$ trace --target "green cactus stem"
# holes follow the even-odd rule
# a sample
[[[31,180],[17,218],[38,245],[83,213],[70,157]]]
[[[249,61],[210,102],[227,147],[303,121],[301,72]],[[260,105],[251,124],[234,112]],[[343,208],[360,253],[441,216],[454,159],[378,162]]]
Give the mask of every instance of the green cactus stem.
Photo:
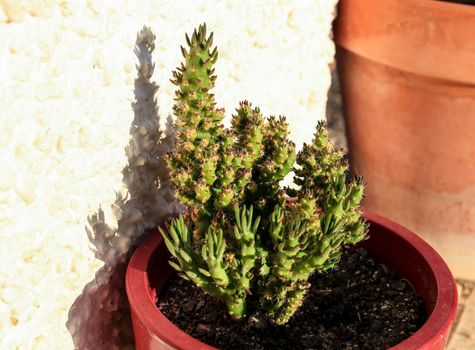
[[[230,315],[237,319],[241,318],[247,313],[246,298],[249,293],[256,257],[255,236],[260,222],[260,218],[253,219],[253,209],[242,208],[234,207],[236,220],[235,224],[225,226],[228,232],[232,229],[234,237],[231,241],[235,247],[235,251],[230,251],[227,247],[223,229],[210,226],[202,241],[195,242],[188,223],[190,216],[186,214],[181,215],[167,224],[165,228],[159,228],[168,249],[177,262],[170,261],[170,265],[178,272],[181,277],[191,281],[206,292],[222,299],[226,302]]]

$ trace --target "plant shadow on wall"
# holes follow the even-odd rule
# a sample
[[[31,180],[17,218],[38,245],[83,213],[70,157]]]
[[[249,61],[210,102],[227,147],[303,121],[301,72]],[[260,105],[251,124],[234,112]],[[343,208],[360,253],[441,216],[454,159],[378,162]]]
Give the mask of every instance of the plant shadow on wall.
[[[96,272],[94,279],[85,286],[82,293],[70,308],[66,325],[72,336],[75,348],[83,350],[92,349],[134,349],[132,329],[124,283],[126,264],[134,248],[148,229],[155,228],[168,217],[181,210],[172,190],[170,178],[164,157],[174,149],[175,137],[175,127],[169,115],[165,131],[161,132],[155,94],[159,86],[150,80],[154,69],[152,58],[155,35],[145,26],[137,35],[135,53],[140,63],[136,66],[138,73],[134,87],[135,101],[132,105],[134,117],[130,130],[131,139],[125,150],[128,160],[123,172],[124,191],[117,192],[115,202],[111,207],[113,215],[117,221],[117,227],[111,227],[106,223],[104,211],[99,207],[98,211],[87,218],[88,224],[86,230],[96,258],[104,262],[104,266]]]

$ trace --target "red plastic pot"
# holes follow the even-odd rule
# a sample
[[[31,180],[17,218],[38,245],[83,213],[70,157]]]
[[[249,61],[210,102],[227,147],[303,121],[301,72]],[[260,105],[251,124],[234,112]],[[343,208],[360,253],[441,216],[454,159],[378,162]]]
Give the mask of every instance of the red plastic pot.
[[[475,143],[473,137],[475,133],[475,40],[475,6],[449,2],[430,0],[340,0],[334,28],[337,47],[337,61],[344,107],[351,166],[367,181],[365,208],[389,218],[415,231],[434,246],[446,260],[457,277],[475,278],[475,260],[471,257],[475,242]]]
[[[431,247],[415,234],[397,224],[375,214],[365,213],[370,222],[369,239],[360,244],[372,255],[403,278],[407,279],[424,300],[429,317],[426,323],[413,335],[390,349],[395,350],[431,349],[436,350],[444,348],[457,308],[457,294],[455,282],[447,266],[439,255]],[[210,350],[215,348],[199,341],[182,331],[164,316],[156,306],[157,298],[163,285],[175,273],[168,263],[170,256],[160,234],[156,230],[139,246],[130,260],[126,274],[126,289],[130,305],[137,350]]]

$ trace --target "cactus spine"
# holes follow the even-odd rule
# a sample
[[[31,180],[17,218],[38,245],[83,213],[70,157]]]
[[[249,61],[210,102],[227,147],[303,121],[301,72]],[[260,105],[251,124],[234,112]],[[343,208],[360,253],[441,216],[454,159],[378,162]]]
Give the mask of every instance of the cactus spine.
[[[318,124],[313,142],[296,154],[294,145],[288,138],[288,125],[284,117],[265,119],[258,108],[246,101],[241,102],[231,120],[231,129],[221,125],[225,110],[217,108],[212,90],[216,79],[213,66],[218,56],[217,47],[212,48],[213,34],[207,36],[205,25],[201,25],[190,37],[186,36],[187,48],[181,48],[185,61],[174,73],[172,82],[178,86],[174,110],[178,127],[176,151],[167,160],[178,199],[188,208],[187,212],[160,229],[168,248],[175,259],[169,262],[183,278],[190,280],[206,292],[224,300],[232,317],[239,319],[246,315],[248,295],[255,294],[271,321],[277,324],[285,324],[301,304],[309,286],[308,279],[313,272],[331,268],[339,261],[341,247],[364,239],[367,227],[359,209],[364,187],[360,178],[346,183],[347,166],[340,151],[333,149],[323,122]],[[293,168],[298,189],[281,190],[279,183]]]

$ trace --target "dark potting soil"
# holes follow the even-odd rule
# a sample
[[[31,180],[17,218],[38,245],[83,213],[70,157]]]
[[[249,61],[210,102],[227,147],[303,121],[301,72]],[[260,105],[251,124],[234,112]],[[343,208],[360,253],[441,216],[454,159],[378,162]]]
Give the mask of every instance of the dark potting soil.
[[[311,286],[303,305],[285,326],[271,326],[263,316],[252,312],[252,307],[258,303],[251,300],[249,307],[250,316],[242,322],[233,321],[228,315],[224,304],[203,292],[191,283],[176,276],[171,279],[161,292],[158,305],[163,314],[181,329],[199,340],[221,349],[247,349],[251,350],[268,349],[355,349],[386,349],[400,342],[415,332],[425,321],[426,317],[422,300],[405,280],[399,278],[392,272],[369,256],[364,249],[345,251],[337,269],[314,275],[311,279]]]

